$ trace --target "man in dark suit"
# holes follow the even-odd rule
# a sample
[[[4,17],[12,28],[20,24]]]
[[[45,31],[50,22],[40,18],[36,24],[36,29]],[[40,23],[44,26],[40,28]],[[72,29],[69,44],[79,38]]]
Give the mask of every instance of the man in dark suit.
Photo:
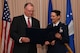
[[[45,41],[45,45],[48,45],[48,48],[47,53],[66,53],[66,48],[64,44],[64,43],[68,43],[69,42],[68,29],[67,25],[65,25],[65,24],[60,22],[60,11],[58,10],[54,10],[51,12],[51,16],[52,22],[49,26],[48,24],[48,28],[51,28],[56,26],[60,27],[59,32],[57,32],[54,36],[53,34],[53,39],[50,43],[50,41]],[[51,35],[52,37],[52,34],[48,35],[50,36]]]
[[[24,6],[24,14],[20,16],[14,17],[11,25],[10,32],[11,38],[14,40],[14,44],[13,53],[37,53],[37,51],[36,44],[31,44],[30,42],[30,38],[27,37],[26,32],[26,27],[29,28],[33,28],[31,27],[36,28],[40,28],[40,24],[38,20],[32,17],[34,9],[34,7],[32,3],[26,3]]]

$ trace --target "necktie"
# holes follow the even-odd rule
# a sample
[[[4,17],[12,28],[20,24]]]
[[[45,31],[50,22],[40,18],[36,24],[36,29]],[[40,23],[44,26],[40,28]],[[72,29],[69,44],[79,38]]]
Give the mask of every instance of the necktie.
[[[31,28],[30,19],[29,17],[28,20],[28,28]]]

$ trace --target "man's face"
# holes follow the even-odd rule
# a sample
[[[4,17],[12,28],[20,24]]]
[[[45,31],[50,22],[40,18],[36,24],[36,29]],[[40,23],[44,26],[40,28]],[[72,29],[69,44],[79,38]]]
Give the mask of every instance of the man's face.
[[[51,12],[51,18],[53,23],[55,23],[59,21],[60,17],[61,16],[57,16],[55,12]]]
[[[24,12],[26,16],[31,17],[32,17],[34,11],[34,7],[29,4],[30,5],[28,5],[24,8]]]

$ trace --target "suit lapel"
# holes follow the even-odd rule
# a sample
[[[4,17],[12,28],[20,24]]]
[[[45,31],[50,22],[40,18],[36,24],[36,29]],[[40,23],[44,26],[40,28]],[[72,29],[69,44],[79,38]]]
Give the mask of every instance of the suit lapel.
[[[32,27],[35,27],[35,22],[33,16],[32,19]]]
[[[26,21],[24,17],[24,15],[22,15],[22,20],[25,26],[27,27],[27,25]]]

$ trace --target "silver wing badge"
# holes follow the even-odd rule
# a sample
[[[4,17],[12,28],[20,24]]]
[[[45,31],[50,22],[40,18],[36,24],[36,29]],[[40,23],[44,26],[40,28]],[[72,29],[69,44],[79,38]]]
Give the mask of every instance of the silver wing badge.
[[[59,32],[62,33],[63,31],[62,27],[60,27]]]

